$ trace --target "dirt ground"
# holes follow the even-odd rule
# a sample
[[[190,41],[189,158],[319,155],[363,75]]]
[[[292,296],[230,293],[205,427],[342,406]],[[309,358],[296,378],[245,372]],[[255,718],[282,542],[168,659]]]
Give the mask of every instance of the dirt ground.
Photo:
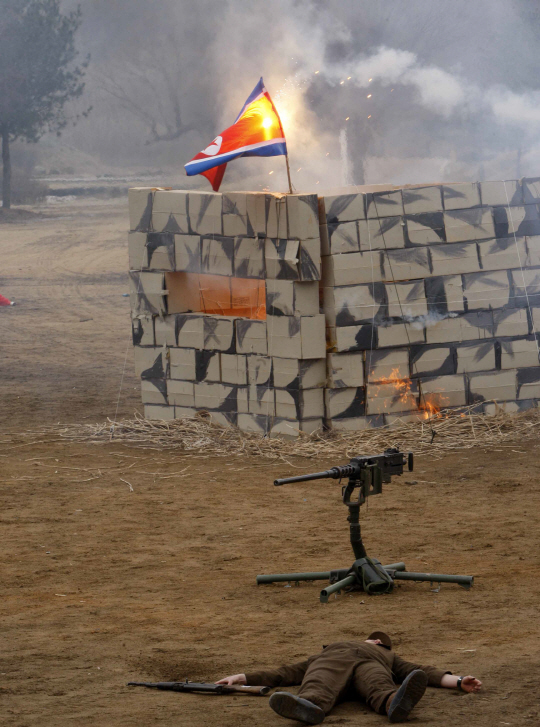
[[[413,723],[438,726],[538,725],[539,721],[540,638],[538,633],[540,493],[537,485],[539,456],[537,443],[468,451],[440,459],[418,458],[415,473],[395,480],[361,509],[363,533],[369,553],[387,562],[404,560],[409,570],[472,574],[476,583],[469,592],[451,584],[434,593],[428,584],[406,583],[387,596],[368,597],[361,593],[342,594],[324,605],[317,600],[321,584],[256,586],[255,574],[350,566],[346,513],[337,483],[328,481],[274,488],[273,477],[328,468],[330,461],[295,460],[289,465],[251,459],[212,459],[178,452],[136,449],[118,445],[76,445],[23,434],[45,422],[100,421],[115,414],[126,353],[126,369],[119,401],[119,416],[130,416],[139,404],[129,339],[125,229],[127,225],[125,203],[70,203],[44,215],[0,224],[0,291],[18,304],[1,312],[0,407],[3,425],[0,448],[2,574],[0,595],[0,724],[9,726],[106,725],[112,727],[157,724],[194,727],[291,724],[269,710],[266,698],[186,695],[127,688],[127,680],[213,680],[230,673],[297,660],[332,641],[363,639],[375,628],[390,632],[402,656],[482,678],[484,689],[478,696],[431,688],[413,714]],[[330,725],[383,724],[383,719],[358,703],[343,703],[326,720]]]

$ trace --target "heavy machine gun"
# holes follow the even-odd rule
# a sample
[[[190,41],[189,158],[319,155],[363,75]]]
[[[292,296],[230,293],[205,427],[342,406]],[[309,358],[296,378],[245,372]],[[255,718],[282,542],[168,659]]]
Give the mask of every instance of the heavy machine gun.
[[[471,587],[474,579],[470,576],[407,572],[403,561],[382,566],[380,561],[368,556],[362,540],[359,518],[360,507],[369,496],[382,493],[382,484],[390,482],[392,477],[403,473],[406,465],[409,472],[413,470],[413,452],[403,453],[397,448],[389,448],[381,455],[354,457],[347,465],[333,467],[328,471],[274,480],[274,485],[279,486],[287,484],[328,478],[341,480],[348,477],[348,483],[342,487],[342,498],[349,511],[348,520],[349,524],[350,542],[356,559],[351,567],[319,572],[261,575],[257,575],[257,584],[288,581],[298,584],[302,581],[329,580],[331,584],[320,592],[320,602],[327,603],[330,595],[348,587],[360,588],[370,595],[392,592],[395,580],[427,581],[440,584],[444,582],[455,583],[467,589]]]

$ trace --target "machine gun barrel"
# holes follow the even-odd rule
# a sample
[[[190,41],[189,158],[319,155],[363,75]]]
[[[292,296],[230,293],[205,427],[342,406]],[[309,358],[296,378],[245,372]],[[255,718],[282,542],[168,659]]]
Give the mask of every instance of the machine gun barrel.
[[[339,479],[349,477],[356,472],[357,468],[353,465],[349,464],[347,465],[334,467],[327,471],[278,479],[274,481],[274,486],[280,486],[291,483],[302,482],[326,478]]]

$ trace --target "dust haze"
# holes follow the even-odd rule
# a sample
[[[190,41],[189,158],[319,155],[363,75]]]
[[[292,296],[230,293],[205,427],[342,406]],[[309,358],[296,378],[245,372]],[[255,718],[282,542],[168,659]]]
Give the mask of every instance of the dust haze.
[[[94,106],[90,117],[64,133],[60,140],[46,139],[42,154],[52,153],[60,147],[71,149],[77,172],[116,169],[149,174],[158,182],[172,175],[178,185],[206,184],[205,180],[183,178],[183,165],[231,123],[261,75],[283,117],[295,188],[313,190],[346,184],[482,180],[537,175],[540,169],[540,83],[536,64],[540,43],[540,5],[527,0],[394,0],[390,3],[367,0],[275,0],[268,2],[240,0],[163,0],[155,5],[142,0],[82,0],[83,23],[78,36],[81,54],[92,54],[85,95],[79,103]],[[283,159],[243,159],[230,165],[222,188],[285,189]],[[79,3],[65,1],[66,11]]]

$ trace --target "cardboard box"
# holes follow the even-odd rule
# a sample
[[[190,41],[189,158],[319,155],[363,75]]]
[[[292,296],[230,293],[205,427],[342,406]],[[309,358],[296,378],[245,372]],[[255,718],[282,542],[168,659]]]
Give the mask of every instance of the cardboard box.
[[[154,199],[152,213],[152,229],[156,232],[163,232],[173,234],[190,234],[187,206],[187,202],[188,192],[179,190],[157,190],[154,194]]]
[[[132,188],[128,191],[130,230],[145,233],[151,230],[153,195],[153,188]]]
[[[267,340],[267,321],[262,321],[238,318],[236,322],[236,347],[237,353],[250,354],[261,354],[266,355],[268,351]]]
[[[323,236],[327,235],[328,242],[325,248],[322,252],[327,255],[331,254],[334,255],[360,251],[360,245],[357,221],[347,221],[349,222],[331,223],[324,227],[324,231],[321,235],[321,242],[323,242]]]
[[[444,224],[444,216],[442,211],[440,212],[427,212],[419,214],[407,214],[405,218],[407,231],[407,237],[411,244],[416,245],[423,245],[446,242],[446,234]]]
[[[171,271],[175,270],[175,250],[174,235],[167,233],[147,233],[146,245],[147,267],[152,270],[166,270]]]
[[[271,427],[272,417],[260,415],[242,413],[238,415],[238,428],[242,431],[264,435],[269,433],[270,427]]]
[[[248,235],[247,194],[240,192],[230,192],[222,194],[223,234],[226,236],[234,237],[238,235],[244,236]]]
[[[442,376],[455,374],[456,370],[456,358],[453,350],[447,346],[442,347],[438,346],[413,346],[410,350],[410,368],[412,377]]]
[[[177,314],[175,318],[176,345],[183,348],[188,348],[203,349],[205,337],[204,328],[204,316],[195,314]]]
[[[276,416],[291,420],[295,419],[300,420],[312,418],[322,418],[324,415],[324,397],[322,388],[306,389],[281,389],[275,388],[275,398]]]
[[[245,355],[226,354],[222,352],[221,357],[221,382],[228,384],[232,384],[244,386],[248,385],[247,366],[247,361]]]
[[[141,386],[142,404],[149,404],[168,405],[167,394],[167,381],[163,379],[158,379],[154,380],[150,379],[143,379],[141,382]]]
[[[512,299],[512,303],[518,307],[526,307],[538,305],[540,302],[540,268],[523,268],[525,269],[514,270],[509,273],[513,284],[514,297]]]
[[[290,420],[279,418],[272,420],[272,425],[269,433],[270,437],[282,437],[294,439],[298,437],[300,433],[311,434],[316,431],[321,430],[323,426],[323,422],[322,418],[308,419],[299,421],[297,420]]]
[[[311,240],[304,240],[300,241],[298,270],[298,276],[301,281],[317,281],[321,279],[321,263],[322,265],[320,240],[318,238]]]
[[[166,299],[167,293],[164,287],[164,274],[159,272],[138,272],[130,271],[129,276],[130,302],[133,316],[150,314],[157,315],[161,315],[167,312],[167,306]]]
[[[168,376],[168,363],[167,350],[160,348],[145,348],[135,345],[134,350],[135,373],[143,379],[149,380],[164,379]]]
[[[215,382],[217,383],[221,381],[221,354],[217,351],[197,350],[195,353],[195,380],[198,382]]]
[[[242,278],[252,278],[263,279],[265,276],[265,268],[264,253],[265,245],[264,240],[257,238],[245,238],[239,237],[235,239],[234,248],[234,276]]]
[[[342,388],[356,388],[364,386],[364,357],[361,351],[356,353],[331,353],[327,354],[327,388],[335,389]]]
[[[268,332],[268,349],[269,355],[282,358],[313,359],[324,358],[326,353],[325,342],[325,320],[323,315],[297,317],[291,316],[268,316],[267,320]]]
[[[167,421],[171,421],[175,419],[175,406],[153,405],[144,405],[144,418],[150,420]]]
[[[154,319],[155,335],[155,342],[157,346],[177,346],[177,336],[176,315],[167,315],[163,317],[158,317]]]
[[[409,319],[427,315],[428,311],[427,303],[424,286],[424,281],[417,281],[410,283],[392,283],[385,285],[385,288],[388,301],[388,316]]]
[[[151,316],[140,316],[132,320],[132,338],[134,346],[155,346],[154,327],[154,318]]]
[[[273,379],[272,358],[267,356],[251,355],[247,357],[248,371],[248,383],[251,385],[260,385],[269,387],[273,386]]]
[[[512,236],[535,236],[540,234],[540,222],[537,204],[531,204],[529,205],[514,207],[493,207],[493,217],[495,224],[495,233],[498,238],[504,238]]]
[[[406,379],[401,381],[396,380],[390,384],[368,384],[367,388],[366,403],[366,414],[382,414],[416,410],[418,409],[418,387],[417,382]]]
[[[319,239],[319,228],[318,199],[316,194],[303,195],[297,194],[289,195],[286,198],[287,213],[288,221],[288,238],[304,240],[313,239]]]
[[[327,342],[328,350],[334,350],[337,352],[343,353],[356,351],[369,350],[377,347],[378,337],[378,327],[374,326],[370,323],[366,323],[360,325],[331,328],[327,328]]]
[[[352,418],[328,420],[328,424],[329,428],[334,431],[360,431],[385,426],[385,415],[371,415]]]
[[[521,180],[523,199],[524,204],[536,204],[540,202],[540,177],[535,178],[525,178]]]
[[[398,346],[403,346],[422,343],[425,343],[425,329],[422,324],[397,323],[389,325],[379,325],[377,330],[378,340],[378,348],[384,348]]]
[[[457,242],[479,240],[495,237],[495,226],[493,220],[491,208],[481,207],[473,209],[462,209],[444,212],[444,216],[446,235],[447,242]]]
[[[494,326],[494,335],[498,337],[513,336],[526,336],[530,333],[528,319],[526,310],[522,309],[516,310],[501,310],[493,312]]]
[[[502,412],[510,414],[514,414],[519,412],[528,410],[537,407],[537,403],[533,400],[514,401],[494,402],[484,404],[483,409],[485,415],[497,415]]]
[[[278,388],[292,390],[317,388],[324,387],[326,380],[326,368],[324,359],[304,360],[276,357],[272,359],[273,365],[273,385]]]
[[[478,312],[474,311],[457,317],[450,317],[437,321],[426,327],[426,340],[428,344],[452,342],[457,342],[480,339],[491,338],[495,335],[494,332],[493,313],[490,311],[482,311]]]
[[[383,252],[384,280],[392,282],[395,281],[423,278],[430,275],[431,271],[430,266],[429,250],[426,248],[409,248],[402,250],[393,250]]]
[[[433,275],[438,276],[459,275],[467,273],[471,273],[480,272],[481,268],[478,253],[477,242],[471,242],[469,243],[459,243],[434,246],[430,249]],[[489,243],[478,243],[479,244],[491,244]]]
[[[504,270],[511,268],[517,268],[527,265],[527,249],[525,238],[517,238],[509,237],[486,241],[477,243],[479,252],[482,269],[487,271]]]
[[[189,232],[205,235],[219,236],[223,235],[222,220],[222,195],[218,193],[207,193],[190,191],[188,195],[188,204],[190,228]]]
[[[528,236],[526,239],[527,252],[527,256],[525,260],[521,259],[521,265],[524,267],[532,266],[530,267],[540,266],[540,236]]]
[[[266,193],[261,193],[250,192],[246,194],[246,205],[248,228],[249,236],[258,237],[266,237],[267,232],[266,227]]]
[[[202,272],[215,275],[232,276],[233,272],[234,238],[218,237],[213,238],[202,238],[202,257],[201,268]]]
[[[494,181],[480,182],[480,188],[482,205],[487,206],[509,205],[514,206],[523,204],[523,195],[520,182],[516,180],[508,180],[504,181]]]
[[[537,364],[534,368],[525,368],[517,371],[517,398],[520,400],[534,398],[540,398],[540,368]]]
[[[249,413],[253,414],[262,415],[268,417],[275,416],[275,389],[264,386],[249,386]]]
[[[420,381],[420,397],[419,404],[421,409],[427,408],[429,412],[433,406],[436,409],[443,409],[456,406],[463,406],[467,404],[466,382],[464,376],[458,374],[456,375],[444,376],[422,379]]]
[[[174,409],[175,416],[173,417],[176,419],[192,418],[197,414],[197,410],[193,407],[183,407],[175,406]]]
[[[391,190],[385,190],[378,192],[368,192],[366,195],[366,218],[380,218],[394,216],[403,216],[404,212],[403,206],[402,193],[401,189],[393,189]]]
[[[179,271],[197,273],[201,272],[201,256],[202,246],[200,236],[196,235],[174,235],[175,247],[176,270]]]
[[[266,238],[265,245],[265,253],[266,277],[271,279],[298,280],[299,276],[298,266],[300,251],[300,244],[298,240],[276,239]]]
[[[352,192],[340,194],[325,194],[323,199],[324,201],[324,212],[327,223],[335,223],[356,220],[366,219],[365,206],[365,196],[361,193],[356,193],[353,188]]]
[[[169,348],[170,375],[172,379],[191,381],[196,381],[196,355],[198,352],[193,349],[177,348]]]
[[[228,353],[235,353],[235,319],[223,316],[204,316],[203,320],[204,330],[204,349],[209,350],[217,350]]]
[[[463,294],[469,311],[473,310],[501,308],[508,305],[510,297],[510,284],[508,272],[506,270],[487,273],[479,273],[467,274],[463,276]]]
[[[195,400],[195,405],[198,409],[222,411],[223,412],[237,412],[237,387],[214,383],[216,384],[202,382],[193,384]]]
[[[397,379],[401,380],[410,378],[409,367],[409,353],[408,349],[393,349],[382,351],[368,351],[366,354],[366,371],[367,381],[371,383],[383,381],[389,379]]]
[[[168,382],[168,389],[169,403],[172,404],[184,407],[199,407],[200,405],[196,403],[194,387],[195,387],[194,383],[190,381],[183,381],[170,379]],[[204,384],[196,384],[199,386],[211,386]]]
[[[449,313],[456,313],[464,311],[464,303],[462,281],[461,275],[455,275],[451,276],[426,278],[424,282],[428,308],[432,321],[428,321],[429,326],[441,317],[447,317]]]
[[[471,403],[494,400],[509,400],[516,399],[517,385],[517,374],[516,370],[506,370],[508,371],[468,374],[469,384],[469,395]]]
[[[384,312],[384,290],[382,286],[356,285],[355,286],[329,287],[323,289],[323,309],[329,326],[350,326],[364,321],[371,322],[375,317],[378,321]]]
[[[540,366],[538,346],[535,336],[531,336],[523,339],[513,340],[503,340],[500,342],[501,358],[500,366],[502,370],[517,368],[535,367]]]
[[[319,285],[317,281],[311,282],[300,282],[284,280],[268,280],[266,287],[266,306],[268,315],[279,316],[310,315],[319,315]]]
[[[232,426],[235,427],[237,426],[237,419],[238,415],[237,412],[225,412],[213,411],[208,413],[208,417],[211,422],[216,425],[226,429]]]
[[[490,370],[496,368],[495,346],[493,341],[489,340],[480,344],[468,344],[464,346],[458,346],[456,350],[457,356],[457,374]]]
[[[351,388],[325,389],[324,392],[326,418],[331,420],[359,417],[365,415],[366,411],[365,402],[365,391],[364,387]]]
[[[443,202],[445,210],[462,210],[481,206],[481,202],[479,184],[466,182],[466,183],[445,184],[442,187]]]
[[[406,215],[426,214],[439,212],[443,210],[442,191],[440,185],[431,185],[429,186],[408,186],[402,190],[402,196],[404,211]]]
[[[268,238],[274,238],[283,240],[288,238],[287,205],[287,200],[286,195],[274,194],[268,194],[266,198],[266,233]]]
[[[128,250],[129,266],[130,270],[140,271],[148,268],[148,253],[146,245],[147,237],[147,232],[128,232]]]
[[[322,258],[322,280],[327,287],[337,286],[358,285],[358,284],[379,282],[383,280],[382,257],[383,253],[379,251],[334,255]]]
[[[406,241],[406,227],[405,218],[396,216],[374,219],[370,219],[365,223],[365,227],[359,224],[360,238],[360,247],[362,251],[378,249],[385,249],[404,248]],[[367,241],[365,232],[367,226]]]

